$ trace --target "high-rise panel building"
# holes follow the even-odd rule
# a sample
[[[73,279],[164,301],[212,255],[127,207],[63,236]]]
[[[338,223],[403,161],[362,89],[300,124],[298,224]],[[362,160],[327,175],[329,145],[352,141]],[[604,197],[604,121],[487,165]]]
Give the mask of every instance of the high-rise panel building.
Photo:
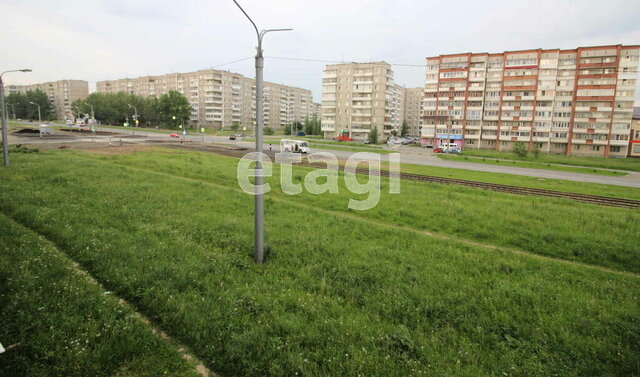
[[[26,85],[8,85],[8,94],[15,93],[26,93],[27,91],[40,90],[46,94],[53,107],[57,117],[60,120],[71,119],[75,117],[71,105],[74,101],[86,98],[89,94],[88,82],[81,80],[60,80],[58,81],[41,83]]]
[[[464,148],[482,148],[500,150],[511,150],[517,141],[526,144],[530,150],[537,148],[545,152],[575,155],[610,156],[625,157],[628,149],[639,56],[640,46],[613,45],[609,46],[583,47],[569,50],[543,49],[512,51],[494,54],[482,53],[462,53],[427,58],[422,127],[423,144],[432,145],[455,142]]]
[[[403,91],[393,81],[393,72],[390,65],[385,62],[376,62],[372,63],[351,63],[326,65],[323,76],[322,120],[322,128],[325,138],[333,138],[340,135],[346,135],[357,140],[366,139],[371,129],[377,130],[379,137],[388,136],[392,130],[398,130],[402,122],[402,101]]]
[[[632,120],[631,127],[631,132],[628,157],[640,157],[640,107],[634,107]]]
[[[424,88],[420,87],[415,88],[404,88],[404,120],[407,124],[409,129],[409,135],[417,137],[420,136],[420,132],[422,112],[422,103],[424,95]]]
[[[233,72],[209,69],[193,72],[141,77],[137,78],[102,81],[97,82],[97,93],[112,93],[123,92],[143,96],[159,96],[171,90],[176,90],[185,96],[193,108],[191,121],[203,127],[221,128],[230,126],[236,123],[242,127],[249,128],[255,124],[255,80]],[[312,94],[309,90],[268,82],[264,82],[264,122],[266,127],[279,128],[296,121],[302,121],[312,113]]]

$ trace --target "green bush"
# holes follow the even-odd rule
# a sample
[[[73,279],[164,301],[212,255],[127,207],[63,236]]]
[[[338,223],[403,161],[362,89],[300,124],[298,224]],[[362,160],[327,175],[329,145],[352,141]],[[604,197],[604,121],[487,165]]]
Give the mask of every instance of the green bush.
[[[513,148],[513,153],[515,153],[518,157],[525,158],[527,157],[528,153],[528,149],[526,145],[522,142],[516,142]]]

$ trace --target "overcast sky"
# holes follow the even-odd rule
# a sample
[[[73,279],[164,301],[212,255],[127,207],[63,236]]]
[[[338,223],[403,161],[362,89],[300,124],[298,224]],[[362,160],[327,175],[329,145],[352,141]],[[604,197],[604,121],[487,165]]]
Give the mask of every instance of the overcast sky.
[[[264,56],[344,61],[386,61],[393,64],[424,64],[424,57],[449,53],[484,52],[538,48],[564,48],[608,44],[640,44],[640,1],[592,0],[473,1],[383,0],[239,0],[260,28],[295,28],[292,32],[267,35],[264,47]],[[0,24],[1,70],[32,67],[33,73],[6,75],[5,82],[18,84],[67,79],[89,80],[92,91],[99,80],[190,71],[215,67],[254,77],[253,59],[220,66],[224,63],[253,56],[257,39],[251,25],[231,0],[0,0]],[[325,63],[266,58],[265,80],[311,89],[317,102],[321,99],[321,76]],[[423,86],[424,67],[393,66],[396,82],[408,87]]]

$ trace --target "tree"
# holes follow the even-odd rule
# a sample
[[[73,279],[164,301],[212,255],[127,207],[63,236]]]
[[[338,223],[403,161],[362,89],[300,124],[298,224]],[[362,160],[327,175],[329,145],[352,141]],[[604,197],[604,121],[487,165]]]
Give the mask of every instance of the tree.
[[[53,107],[50,102],[48,96],[42,91],[38,89],[27,91],[25,96],[27,104],[25,118],[32,119],[38,119],[38,105],[40,106],[40,110],[41,116],[43,120],[50,120],[55,119],[55,113]],[[31,104],[33,103],[37,105]]]
[[[541,154],[541,150],[537,144],[534,149],[534,156],[536,159],[539,158],[540,154]]]
[[[23,119],[27,118],[26,113],[27,115],[28,106],[33,106],[29,104],[26,95],[22,93],[12,93],[7,96],[6,100],[8,115],[15,115],[15,118]]]
[[[264,126],[263,133],[265,135],[273,135],[274,133],[273,129],[271,127],[267,126],[265,128]]]
[[[167,93],[160,96],[158,100],[157,109],[160,123],[170,127],[172,129],[178,129],[180,124],[184,127],[190,118],[192,109],[187,99],[181,94],[174,90],[172,90]]]
[[[402,125],[401,132],[401,136],[404,137],[408,135],[409,133],[409,128],[407,123],[406,120],[404,120]]]
[[[232,122],[232,126],[231,124],[230,128],[232,131],[237,131],[239,128],[239,123],[237,122]]]
[[[522,142],[516,142],[514,146],[512,151],[519,157],[524,158],[526,158],[528,154],[528,150],[526,145]]]
[[[313,135],[315,133],[313,121],[306,117],[304,123],[304,130],[305,134],[309,135]]]
[[[368,136],[368,140],[370,144],[377,144],[378,142],[378,135],[377,130],[376,128],[372,128],[369,133]]]

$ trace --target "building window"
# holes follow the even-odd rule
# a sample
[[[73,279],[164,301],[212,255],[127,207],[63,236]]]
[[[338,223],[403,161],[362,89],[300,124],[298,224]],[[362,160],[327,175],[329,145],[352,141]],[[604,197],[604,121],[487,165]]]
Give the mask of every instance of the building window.
[[[620,146],[610,146],[610,152],[615,153],[616,153],[620,152],[621,148]]]

